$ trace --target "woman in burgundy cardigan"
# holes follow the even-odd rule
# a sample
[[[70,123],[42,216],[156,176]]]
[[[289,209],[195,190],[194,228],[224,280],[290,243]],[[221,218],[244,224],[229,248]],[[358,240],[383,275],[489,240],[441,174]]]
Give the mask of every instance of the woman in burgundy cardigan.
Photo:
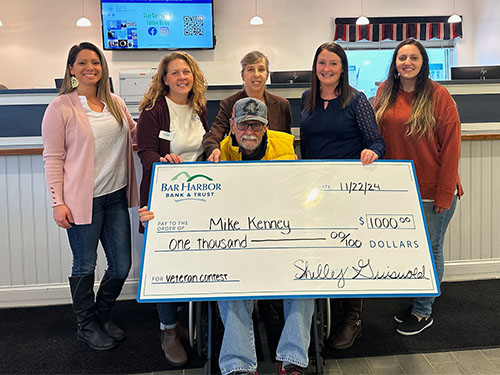
[[[182,52],[175,52],[164,57],[160,63],[157,72],[153,78],[149,88],[140,104],[141,113],[138,122],[138,152],[143,168],[143,173],[140,189],[140,196],[141,212],[146,210],[153,163],[157,162],[174,163],[181,163],[185,161],[195,161],[204,158],[202,139],[207,130],[206,101],[205,97],[206,83],[203,74],[199,68],[197,63],[189,54]],[[161,333],[161,344],[166,360],[174,366],[180,366],[187,363],[187,355],[179,338],[179,330],[177,315],[178,303],[158,303]]]

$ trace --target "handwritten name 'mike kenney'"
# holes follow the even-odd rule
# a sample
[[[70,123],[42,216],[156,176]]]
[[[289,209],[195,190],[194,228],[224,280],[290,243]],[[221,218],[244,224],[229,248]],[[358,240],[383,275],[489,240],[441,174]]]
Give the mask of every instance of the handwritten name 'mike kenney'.
[[[251,230],[253,229],[258,230],[281,230],[281,234],[290,234],[291,230],[290,221],[283,219],[272,219],[268,220],[262,219],[258,219],[254,216],[252,217],[248,216],[247,219],[247,228]],[[226,231],[237,230],[241,230],[240,221],[229,218],[223,218],[219,217],[218,219],[210,218],[209,223],[209,230],[221,230]]]
[[[346,280],[365,279],[379,280],[386,279],[423,279],[428,280],[429,278],[426,274],[426,269],[424,264],[420,269],[417,267],[403,271],[390,269],[388,265],[385,270],[374,270],[371,264],[371,260],[358,259],[357,265],[346,266],[342,268],[335,268],[326,263],[320,263],[315,267],[310,267],[309,261],[303,259],[299,259],[293,262],[293,266],[300,271],[295,273],[295,280],[337,280],[337,287],[342,288],[346,285]]]

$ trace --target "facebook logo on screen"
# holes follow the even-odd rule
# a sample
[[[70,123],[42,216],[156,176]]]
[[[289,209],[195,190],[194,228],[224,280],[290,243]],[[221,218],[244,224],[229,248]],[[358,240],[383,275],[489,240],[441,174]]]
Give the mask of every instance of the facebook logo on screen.
[[[154,27],[150,27],[148,30],[149,35],[152,35],[153,36],[157,34],[157,29]]]

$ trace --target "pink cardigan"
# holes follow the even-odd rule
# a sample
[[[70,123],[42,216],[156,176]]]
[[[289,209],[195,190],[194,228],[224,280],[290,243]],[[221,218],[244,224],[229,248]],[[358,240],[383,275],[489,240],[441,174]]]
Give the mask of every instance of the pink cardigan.
[[[76,90],[68,94],[60,95],[50,103],[46,110],[42,121],[43,157],[45,165],[45,176],[52,207],[66,204],[72,213],[75,224],[90,224],[92,219],[94,168],[94,139],[89,121]],[[132,150],[132,142],[136,136],[136,124],[129,113],[123,100],[117,95],[113,95],[122,109],[124,116],[124,126],[129,126],[129,136],[126,155],[127,159],[128,178],[127,193],[129,207],[138,206],[136,178]]]

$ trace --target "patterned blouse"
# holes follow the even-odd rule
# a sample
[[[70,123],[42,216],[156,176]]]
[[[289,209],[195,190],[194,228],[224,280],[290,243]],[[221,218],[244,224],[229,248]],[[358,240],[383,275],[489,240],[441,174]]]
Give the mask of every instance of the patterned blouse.
[[[365,95],[357,90],[353,100],[345,109],[341,107],[340,97],[330,100],[321,100],[320,107],[308,112],[303,109],[310,90],[303,92],[302,99],[300,129],[301,159],[360,159],[361,151],[366,148],[372,150],[381,158],[385,155],[385,143],[379,132],[373,110]],[[329,102],[325,110],[324,102]]]

